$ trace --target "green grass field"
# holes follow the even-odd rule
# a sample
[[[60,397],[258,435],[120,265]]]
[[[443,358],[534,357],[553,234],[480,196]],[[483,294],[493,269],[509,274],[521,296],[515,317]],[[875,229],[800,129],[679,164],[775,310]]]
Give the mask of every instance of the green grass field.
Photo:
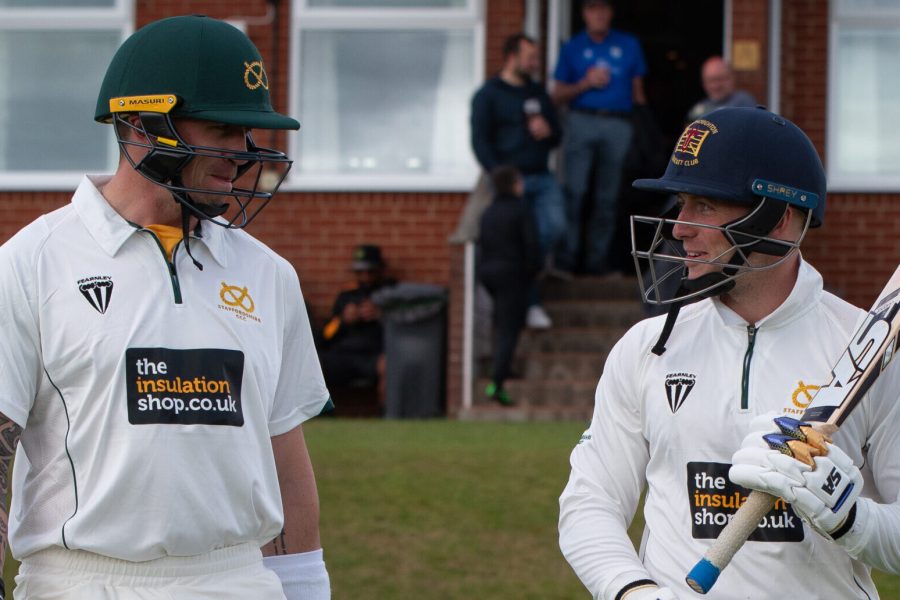
[[[589,597],[558,551],[556,527],[559,496],[568,476],[568,455],[583,430],[583,423],[471,423],[447,421],[400,422],[317,419],[305,426],[307,442],[315,465],[322,507],[322,534],[335,600],[464,600],[585,599]],[[877,574],[882,600],[900,600],[900,578]],[[10,590],[15,565],[9,564],[4,577]],[[632,527],[632,539],[639,538],[641,526],[640,517]]]
[[[342,421],[319,419],[305,426],[307,441],[315,464],[322,506],[322,533],[335,599],[391,600],[396,599],[458,600],[467,599],[574,599],[590,597],[562,558],[556,541],[557,499],[568,477],[568,455],[583,430],[583,423],[507,423]],[[900,600],[900,578],[878,573],[877,580],[882,600]],[[632,540],[640,537],[640,516],[632,527]]]

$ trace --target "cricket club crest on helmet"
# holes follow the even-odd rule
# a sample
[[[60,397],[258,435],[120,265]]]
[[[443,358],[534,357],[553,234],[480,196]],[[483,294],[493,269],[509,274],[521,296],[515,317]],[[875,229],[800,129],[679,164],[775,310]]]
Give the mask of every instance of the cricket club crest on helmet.
[[[688,125],[677,142],[665,172],[659,179],[639,179],[632,184],[639,189],[670,194],[689,194],[748,206],[749,212],[737,220],[717,226],[681,221],[665,217],[631,216],[632,251],[645,301],[652,304],[670,304],[724,293],[734,287],[734,279],[747,272],[771,268],[784,261],[797,250],[808,228],[821,226],[824,218],[826,185],[823,166],[813,145],[806,135],[793,123],[761,107],[753,108],[722,108]],[[689,258],[673,235],[673,227],[678,223],[717,230],[728,240],[729,249],[710,259]],[[769,237],[790,205],[802,209],[806,219],[802,234],[795,242]],[[688,263],[712,264],[719,267],[718,271],[688,280],[686,267]],[[673,279],[679,280],[680,287],[673,297],[663,297],[663,283]],[[753,262],[752,253],[778,257],[776,261]],[[650,239],[649,247],[638,248],[641,239]]]
[[[291,167],[292,161],[282,152],[256,146],[249,129],[300,129],[298,121],[273,111],[269,94],[269,80],[259,51],[241,31],[223,21],[196,15],[173,17],[154,22],[140,29],[125,41],[113,57],[102,84],[96,107],[95,121],[116,124],[116,135],[123,154],[140,174],[154,183],[168,189],[182,206],[186,222],[188,214],[230,228],[241,228],[247,225],[271,199]],[[245,150],[190,145],[178,132],[178,118],[215,122],[245,128]],[[195,157],[209,157],[233,162],[237,167],[230,192],[186,186],[182,176],[184,170]],[[263,173],[271,182],[264,185]]]

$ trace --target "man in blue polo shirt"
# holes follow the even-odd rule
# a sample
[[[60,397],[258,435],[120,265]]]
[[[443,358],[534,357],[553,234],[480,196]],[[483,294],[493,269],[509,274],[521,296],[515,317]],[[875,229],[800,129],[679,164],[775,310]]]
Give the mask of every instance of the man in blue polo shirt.
[[[585,272],[600,274],[610,271],[609,252],[615,232],[618,194],[622,168],[632,137],[631,112],[634,105],[646,103],[642,79],[648,69],[637,37],[611,28],[614,10],[609,0],[583,0],[582,9],[586,29],[563,45],[554,74],[555,84],[553,96],[557,104],[569,106],[564,147],[565,184],[567,199],[567,231],[565,248],[561,257],[561,267],[575,269],[580,248],[582,211],[587,198],[592,197],[585,252]],[[594,188],[590,188],[593,175]]]

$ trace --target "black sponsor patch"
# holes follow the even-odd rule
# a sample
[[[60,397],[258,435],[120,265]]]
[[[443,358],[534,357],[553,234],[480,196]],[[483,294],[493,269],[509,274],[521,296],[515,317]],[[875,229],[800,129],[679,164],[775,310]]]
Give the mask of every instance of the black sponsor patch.
[[[157,424],[190,424],[242,426],[244,422],[241,403],[241,386],[245,357],[241,351],[217,349],[176,350],[164,348],[128,348],[126,352],[126,384],[129,422],[134,425]]]
[[[691,510],[692,536],[696,539],[715,539],[749,494],[749,490],[730,481],[728,477],[729,464],[706,462],[689,462],[687,466],[687,485],[688,497]],[[774,507],[760,522],[756,529],[748,539],[752,541],[781,542],[798,542],[804,540],[804,532],[802,522],[787,503],[779,499]]]

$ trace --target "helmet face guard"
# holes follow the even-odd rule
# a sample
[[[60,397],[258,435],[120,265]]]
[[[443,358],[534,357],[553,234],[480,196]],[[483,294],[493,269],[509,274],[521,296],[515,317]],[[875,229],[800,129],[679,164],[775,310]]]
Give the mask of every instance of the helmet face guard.
[[[813,214],[807,210],[803,231],[796,241],[778,240],[768,235],[787,209],[787,204],[764,197],[751,212],[737,220],[718,226],[661,217],[631,216],[632,253],[643,299],[647,304],[664,305],[717,295],[733,287],[735,280],[745,273],[770,269],[782,264],[797,251],[810,226]],[[708,259],[688,258],[680,242],[672,234],[674,226],[680,225],[719,231],[730,245],[717,256]],[[692,280],[687,279],[687,267],[691,264],[704,264],[719,267],[719,272]],[[779,257],[776,261],[766,264],[754,264],[752,253]],[[639,239],[650,239],[648,247],[638,249]]]
[[[212,147],[190,145],[181,137],[169,115],[152,112],[139,112],[136,124],[129,121],[123,113],[114,114],[117,141],[125,157],[136,171],[152,182],[171,191],[175,199],[196,217],[227,228],[239,229],[247,226],[268,203],[277,191],[293,163],[283,152],[256,146],[248,130],[246,137],[246,151],[241,151]],[[245,187],[235,186],[229,192],[186,186],[182,178],[182,173],[196,156],[230,161],[237,164],[237,172],[232,182],[236,185],[239,180],[246,182]],[[203,202],[198,199],[199,195],[220,197],[222,202]],[[143,157],[133,157],[130,148],[141,148],[147,152]],[[138,134],[133,136],[123,135],[130,130]]]

